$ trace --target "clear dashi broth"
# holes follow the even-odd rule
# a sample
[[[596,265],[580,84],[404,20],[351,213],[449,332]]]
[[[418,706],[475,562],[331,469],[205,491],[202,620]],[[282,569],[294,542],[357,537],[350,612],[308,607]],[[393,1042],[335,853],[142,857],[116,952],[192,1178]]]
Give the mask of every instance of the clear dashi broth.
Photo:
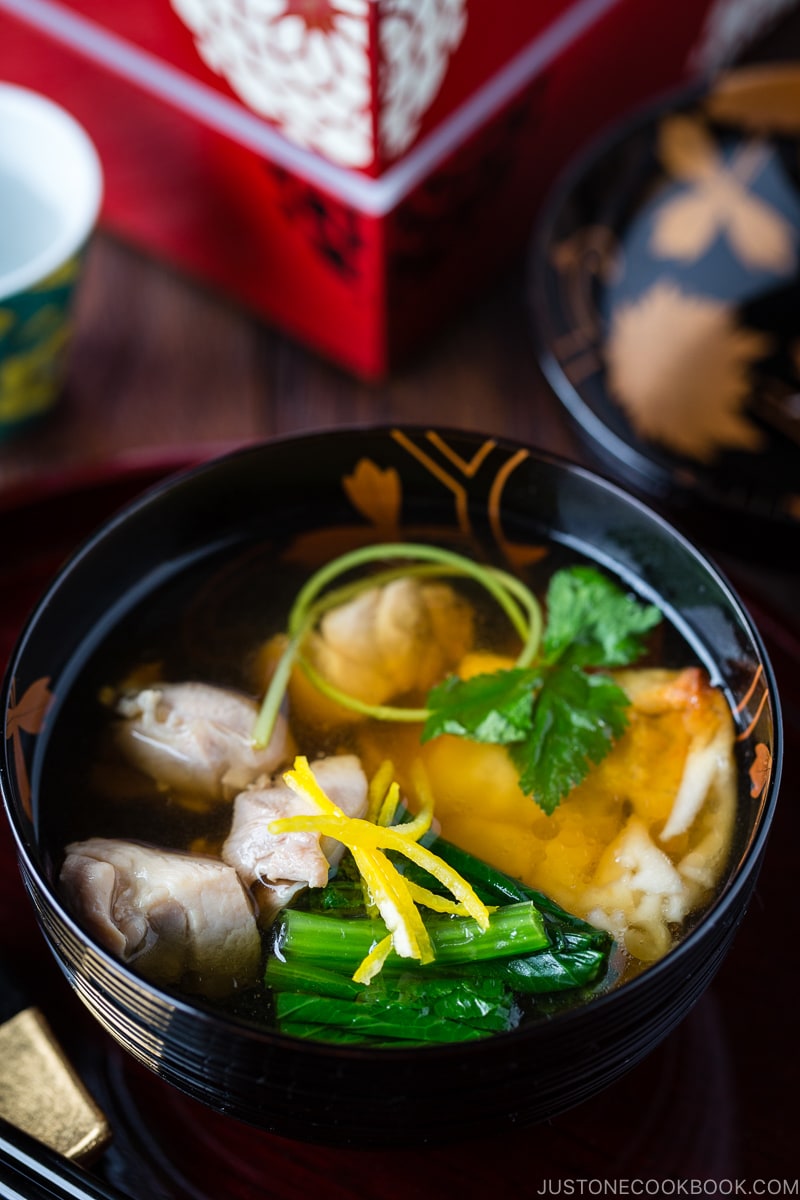
[[[411,813],[415,810],[412,764],[421,758],[432,790],[436,826],[444,839],[552,899],[559,906],[614,939],[601,973],[590,984],[556,989],[555,994],[515,993],[515,1023],[586,999],[634,975],[669,951],[704,911],[723,882],[735,836],[737,802],[744,772],[735,760],[733,722],[726,699],[709,686],[706,670],[666,618],[646,636],[646,655],[618,674],[625,690],[639,694],[640,711],[605,759],[548,815],[517,786],[518,773],[506,748],[444,734],[420,745],[420,724],[399,724],[372,718],[333,720],[312,703],[303,713],[287,705],[292,751],[276,771],[290,769],[295,752],[314,764],[320,756],[356,754],[369,780],[388,758]],[[272,545],[258,544],[221,554],[181,574],[125,611],[115,625],[83,648],[57,692],[36,767],[34,789],[41,836],[58,879],[67,846],[91,839],[113,839],[216,858],[230,830],[232,802],[211,802],[152,779],[119,752],[114,698],[122,689],[166,682],[197,681],[246,694],[260,704],[275,657],[273,639],[283,631],[292,602],[310,572],[277,560]],[[254,977],[206,988],[201,972],[160,978],[158,970],[141,970],[155,983],[252,1021],[275,1022],[272,991],[263,984],[263,967],[273,953],[274,926],[262,921],[259,931],[261,963]],[[468,607],[473,617],[471,651],[479,673],[514,664],[520,641],[494,599],[473,580],[442,573],[439,577]],[[705,709],[719,739],[719,776],[687,825],[666,840],[661,837],[686,774],[687,752],[713,736],[697,726],[697,711]],[[555,544],[525,574],[525,583],[543,602],[552,573],[583,562],[571,549]],[[346,855],[330,877],[359,882]],[[289,904],[308,908],[310,894],[302,888]],[[420,706],[425,695],[407,695],[393,702]],[[136,972],[138,954],[132,953],[128,964]]]

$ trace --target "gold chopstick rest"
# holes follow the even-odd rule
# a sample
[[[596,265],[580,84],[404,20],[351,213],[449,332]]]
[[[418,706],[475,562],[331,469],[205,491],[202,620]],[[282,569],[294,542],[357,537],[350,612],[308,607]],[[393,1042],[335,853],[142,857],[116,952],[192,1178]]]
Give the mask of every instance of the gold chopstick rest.
[[[0,1115],[19,1129],[72,1160],[84,1162],[90,1160],[104,1149],[111,1137],[111,1130],[105,1117],[64,1055],[42,1013],[34,1006],[20,1011],[0,1026]]]

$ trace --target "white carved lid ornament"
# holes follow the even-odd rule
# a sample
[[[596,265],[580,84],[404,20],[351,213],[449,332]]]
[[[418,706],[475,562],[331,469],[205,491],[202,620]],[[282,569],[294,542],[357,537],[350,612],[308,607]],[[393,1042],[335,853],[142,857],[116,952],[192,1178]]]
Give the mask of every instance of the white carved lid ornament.
[[[382,152],[391,157],[401,155],[415,138],[424,115],[441,87],[452,54],[460,43],[467,26],[467,0],[388,0],[380,6],[381,18],[379,24],[381,62],[379,76],[379,138]]]
[[[415,140],[423,117],[440,88],[451,55],[462,39],[467,21],[467,0],[368,0],[171,0],[173,8],[194,34],[199,54],[212,70],[224,77],[237,96],[251,109],[277,126],[286,138],[344,167],[367,167],[377,158],[376,135],[372,114],[373,85],[370,52],[370,20],[373,7],[378,6],[380,51],[377,83],[379,110],[377,135],[381,151],[395,158]]]

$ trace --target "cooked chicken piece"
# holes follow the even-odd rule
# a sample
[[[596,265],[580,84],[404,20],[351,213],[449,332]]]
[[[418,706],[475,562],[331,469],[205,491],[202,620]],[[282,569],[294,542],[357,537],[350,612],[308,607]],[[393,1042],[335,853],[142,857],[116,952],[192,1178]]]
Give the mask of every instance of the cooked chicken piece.
[[[159,985],[177,985],[186,990],[218,998],[257,979],[261,957],[261,944],[252,901],[233,868],[213,859],[153,848],[133,842],[99,837],[68,845],[60,879],[66,901],[80,923],[103,947]]]
[[[286,720],[280,715],[268,746],[261,751],[254,748],[251,740],[258,712],[255,701],[242,694],[201,683],[160,683],[138,692],[121,696],[115,709],[124,720],[119,722],[116,732],[117,742],[128,760],[164,787],[217,802],[228,800],[258,776],[273,771],[289,759],[291,752]]]
[[[464,654],[472,647],[474,638],[474,615],[471,605],[445,584],[402,578],[360,593],[354,599],[326,613],[303,645],[303,655],[324,678],[341,691],[368,704],[381,704],[407,694],[422,695],[454,669]],[[291,703],[300,714],[310,720],[334,723],[361,719],[356,714],[322,695],[298,668],[292,674],[289,688]],[[266,644],[261,665],[269,673],[286,642],[281,636]]]
[[[222,850],[222,859],[235,869],[246,884],[255,885],[263,922],[267,922],[304,886],[321,887],[327,883],[330,867],[338,864],[344,852],[344,845],[331,838],[308,832],[274,834],[269,831],[270,822],[279,818],[320,812],[315,804],[292,790],[282,779],[265,779],[239,794],[235,799],[232,827]],[[367,780],[358,759],[350,754],[322,759],[310,765],[314,776],[329,798],[350,817],[362,817],[366,813],[368,800]]]
[[[412,578],[402,578],[363,593],[350,602],[325,614],[307,649],[309,655],[325,676],[338,687],[372,703],[380,703],[392,697],[416,690],[427,690],[449,670],[453,668],[473,642],[472,609],[447,584],[422,583]]]

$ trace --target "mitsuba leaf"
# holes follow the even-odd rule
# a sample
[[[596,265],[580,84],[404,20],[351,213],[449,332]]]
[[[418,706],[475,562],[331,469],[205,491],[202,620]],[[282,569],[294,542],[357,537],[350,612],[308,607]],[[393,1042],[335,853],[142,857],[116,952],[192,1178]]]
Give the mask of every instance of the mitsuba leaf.
[[[611,580],[592,567],[578,566],[555,573],[551,580],[547,596],[548,617],[543,643],[545,661],[584,666],[624,666],[638,659],[644,651],[642,636],[661,622],[661,612],[653,605],[644,605],[623,591]]]
[[[510,751],[520,774],[520,786],[525,793],[531,795],[546,813],[551,814],[563,798],[586,777],[592,764],[603,760],[615,739],[627,726],[628,697],[609,675],[589,674],[576,666],[553,668],[547,675],[534,704],[532,729],[525,741],[511,746]]]
[[[506,745],[521,741],[531,732],[533,699],[542,682],[542,673],[537,670],[516,668],[474,676],[464,681],[453,675],[430,692],[427,701],[430,712],[422,733],[423,742],[444,733],[454,734],[479,742]]]
[[[586,777],[592,765],[601,761],[627,725],[628,697],[610,676],[596,669],[626,666],[640,657],[645,649],[644,636],[662,620],[656,606],[644,605],[594,568],[580,565],[554,573],[547,593],[547,619],[540,656],[532,666],[513,668],[462,680],[452,676],[428,695],[429,715],[422,734],[423,742],[446,732],[475,741],[507,746],[520,773],[520,786],[548,814]]]

